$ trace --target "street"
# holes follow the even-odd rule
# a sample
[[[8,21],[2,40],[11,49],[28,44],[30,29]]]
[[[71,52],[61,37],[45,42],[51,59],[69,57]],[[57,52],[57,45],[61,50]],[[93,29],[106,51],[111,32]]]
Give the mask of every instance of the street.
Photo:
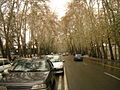
[[[0,90],[54,90],[120,90],[120,0],[0,0],[0,62]]]
[[[67,84],[68,90],[120,90],[120,70],[109,68],[111,67],[103,67],[102,65],[96,64],[97,63],[91,61],[87,59],[83,59],[85,60],[82,62],[77,62],[73,61],[73,56],[67,56],[63,57],[65,61],[65,66],[66,78],[67,80],[65,82],[67,81]],[[65,90],[63,89],[57,89],[60,90]],[[66,83],[65,85],[64,83],[65,86],[63,87],[66,87]],[[62,85],[64,84],[62,83],[61,81]]]

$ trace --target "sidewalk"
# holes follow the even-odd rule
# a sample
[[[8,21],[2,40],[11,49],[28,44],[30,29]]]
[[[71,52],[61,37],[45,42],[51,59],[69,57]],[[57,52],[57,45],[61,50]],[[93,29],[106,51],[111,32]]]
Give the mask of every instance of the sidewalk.
[[[105,65],[111,67],[115,67],[119,69],[120,69],[120,60],[111,60],[98,58],[90,57],[85,57],[83,58],[88,58],[90,60],[97,62],[99,64]]]

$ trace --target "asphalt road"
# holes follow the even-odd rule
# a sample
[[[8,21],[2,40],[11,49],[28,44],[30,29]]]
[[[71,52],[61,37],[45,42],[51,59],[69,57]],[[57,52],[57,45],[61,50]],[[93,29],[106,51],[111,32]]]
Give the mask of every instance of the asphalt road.
[[[84,61],[83,62],[79,62],[73,61],[73,56],[63,56],[65,57],[61,57],[65,60],[64,65],[65,72],[64,75],[59,74],[55,76],[56,80],[56,83],[54,88],[52,89],[55,90],[120,90],[120,69],[110,68],[112,67],[103,66],[99,64],[98,64],[95,62],[88,59],[84,59]],[[0,87],[0,90],[4,90],[6,89],[1,89]]]
[[[73,56],[65,56],[67,57],[63,57],[65,61],[65,69],[66,73],[68,90],[120,90],[120,70],[118,69],[114,69],[109,67],[105,67],[92,61],[88,59],[84,59],[84,61],[83,62],[79,62],[73,61]]]

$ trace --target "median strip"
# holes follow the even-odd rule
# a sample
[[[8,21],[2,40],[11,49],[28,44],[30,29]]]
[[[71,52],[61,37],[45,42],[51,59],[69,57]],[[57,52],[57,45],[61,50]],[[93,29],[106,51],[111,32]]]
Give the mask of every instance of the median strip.
[[[120,69],[119,67],[112,66],[107,64],[99,63],[97,61],[97,63],[107,67],[118,69]]]
[[[62,84],[61,86],[62,82],[62,76],[59,76],[58,85],[58,89],[56,90],[62,90]]]
[[[66,74],[65,67],[64,69],[64,87],[65,89],[63,90],[68,90],[68,86]]]
[[[116,69],[120,69],[120,67],[112,66],[110,65],[97,62],[97,59],[95,62],[98,64],[108,67]],[[92,58],[91,57],[91,59],[92,59]]]
[[[113,75],[106,72],[103,73],[114,78],[118,80],[120,80],[120,78],[117,77]]]
[[[118,69],[120,69],[119,67],[112,66],[110,65],[100,63],[102,64],[102,65],[113,68]]]

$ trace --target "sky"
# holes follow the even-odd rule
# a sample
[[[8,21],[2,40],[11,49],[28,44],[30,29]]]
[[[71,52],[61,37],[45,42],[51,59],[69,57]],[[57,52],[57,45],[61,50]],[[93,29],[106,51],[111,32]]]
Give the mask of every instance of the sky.
[[[58,19],[59,19],[63,16],[64,16],[66,11],[68,2],[72,1],[70,0],[50,0],[50,6],[51,10],[57,14],[58,15]]]

